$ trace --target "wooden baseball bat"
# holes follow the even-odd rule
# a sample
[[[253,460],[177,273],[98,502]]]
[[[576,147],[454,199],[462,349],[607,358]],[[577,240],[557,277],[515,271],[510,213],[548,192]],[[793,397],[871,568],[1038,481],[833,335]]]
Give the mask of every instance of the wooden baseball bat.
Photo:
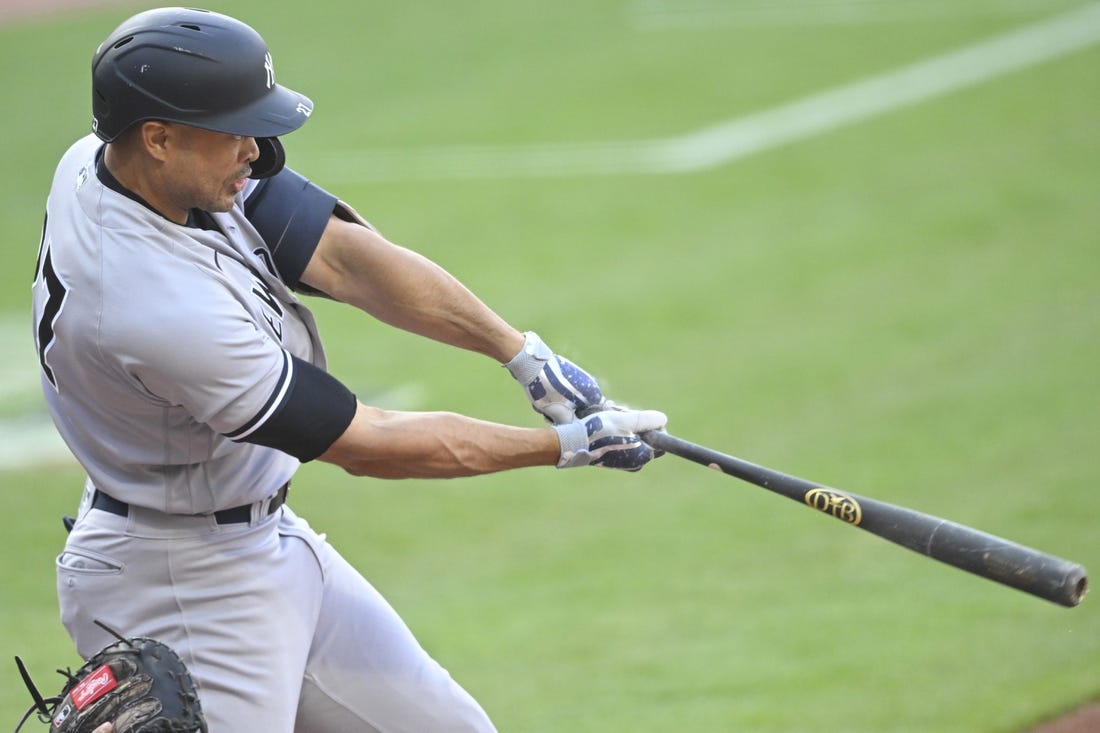
[[[904,547],[958,568],[1067,607],[1077,606],[1087,593],[1087,571],[1081,565],[960,524],[903,507],[823,486],[730,456],[662,432],[646,432],[640,437],[652,447],[720,471],[784,496]]]

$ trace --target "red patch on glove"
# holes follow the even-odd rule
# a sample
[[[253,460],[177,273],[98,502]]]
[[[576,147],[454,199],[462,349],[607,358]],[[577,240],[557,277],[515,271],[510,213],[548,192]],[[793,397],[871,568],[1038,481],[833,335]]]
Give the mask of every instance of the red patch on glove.
[[[70,692],[75,708],[80,711],[118,686],[117,681],[109,665],[104,664],[89,675]]]

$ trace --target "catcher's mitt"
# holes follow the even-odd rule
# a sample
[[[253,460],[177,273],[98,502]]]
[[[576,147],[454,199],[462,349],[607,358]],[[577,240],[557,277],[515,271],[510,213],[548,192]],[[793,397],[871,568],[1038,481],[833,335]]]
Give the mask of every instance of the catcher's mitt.
[[[111,722],[115,733],[207,733],[207,727],[193,681],[184,663],[169,646],[146,637],[126,639],[104,625],[98,624],[119,639],[92,657],[78,671],[58,670],[67,680],[58,696],[44,699],[34,685],[21,660],[16,656],[16,662],[35,703],[23,717],[16,729],[17,733],[32,713],[37,712],[40,720],[50,725],[50,733],[92,733],[101,725]]]

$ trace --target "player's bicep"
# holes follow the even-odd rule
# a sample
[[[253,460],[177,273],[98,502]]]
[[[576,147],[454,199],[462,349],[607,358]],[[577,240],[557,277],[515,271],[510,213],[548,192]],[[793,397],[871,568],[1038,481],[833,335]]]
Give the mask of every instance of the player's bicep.
[[[338,201],[300,278],[302,286],[322,292],[334,299],[348,303],[348,289],[361,294],[368,285],[363,275],[372,275],[383,272],[391,262],[394,247],[348,205]]]

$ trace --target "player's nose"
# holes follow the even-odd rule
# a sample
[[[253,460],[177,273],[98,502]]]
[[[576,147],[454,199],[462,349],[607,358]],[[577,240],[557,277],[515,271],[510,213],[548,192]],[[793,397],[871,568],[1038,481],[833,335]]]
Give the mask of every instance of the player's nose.
[[[251,163],[258,159],[260,154],[258,145],[254,137],[242,137],[241,151],[242,161]]]

